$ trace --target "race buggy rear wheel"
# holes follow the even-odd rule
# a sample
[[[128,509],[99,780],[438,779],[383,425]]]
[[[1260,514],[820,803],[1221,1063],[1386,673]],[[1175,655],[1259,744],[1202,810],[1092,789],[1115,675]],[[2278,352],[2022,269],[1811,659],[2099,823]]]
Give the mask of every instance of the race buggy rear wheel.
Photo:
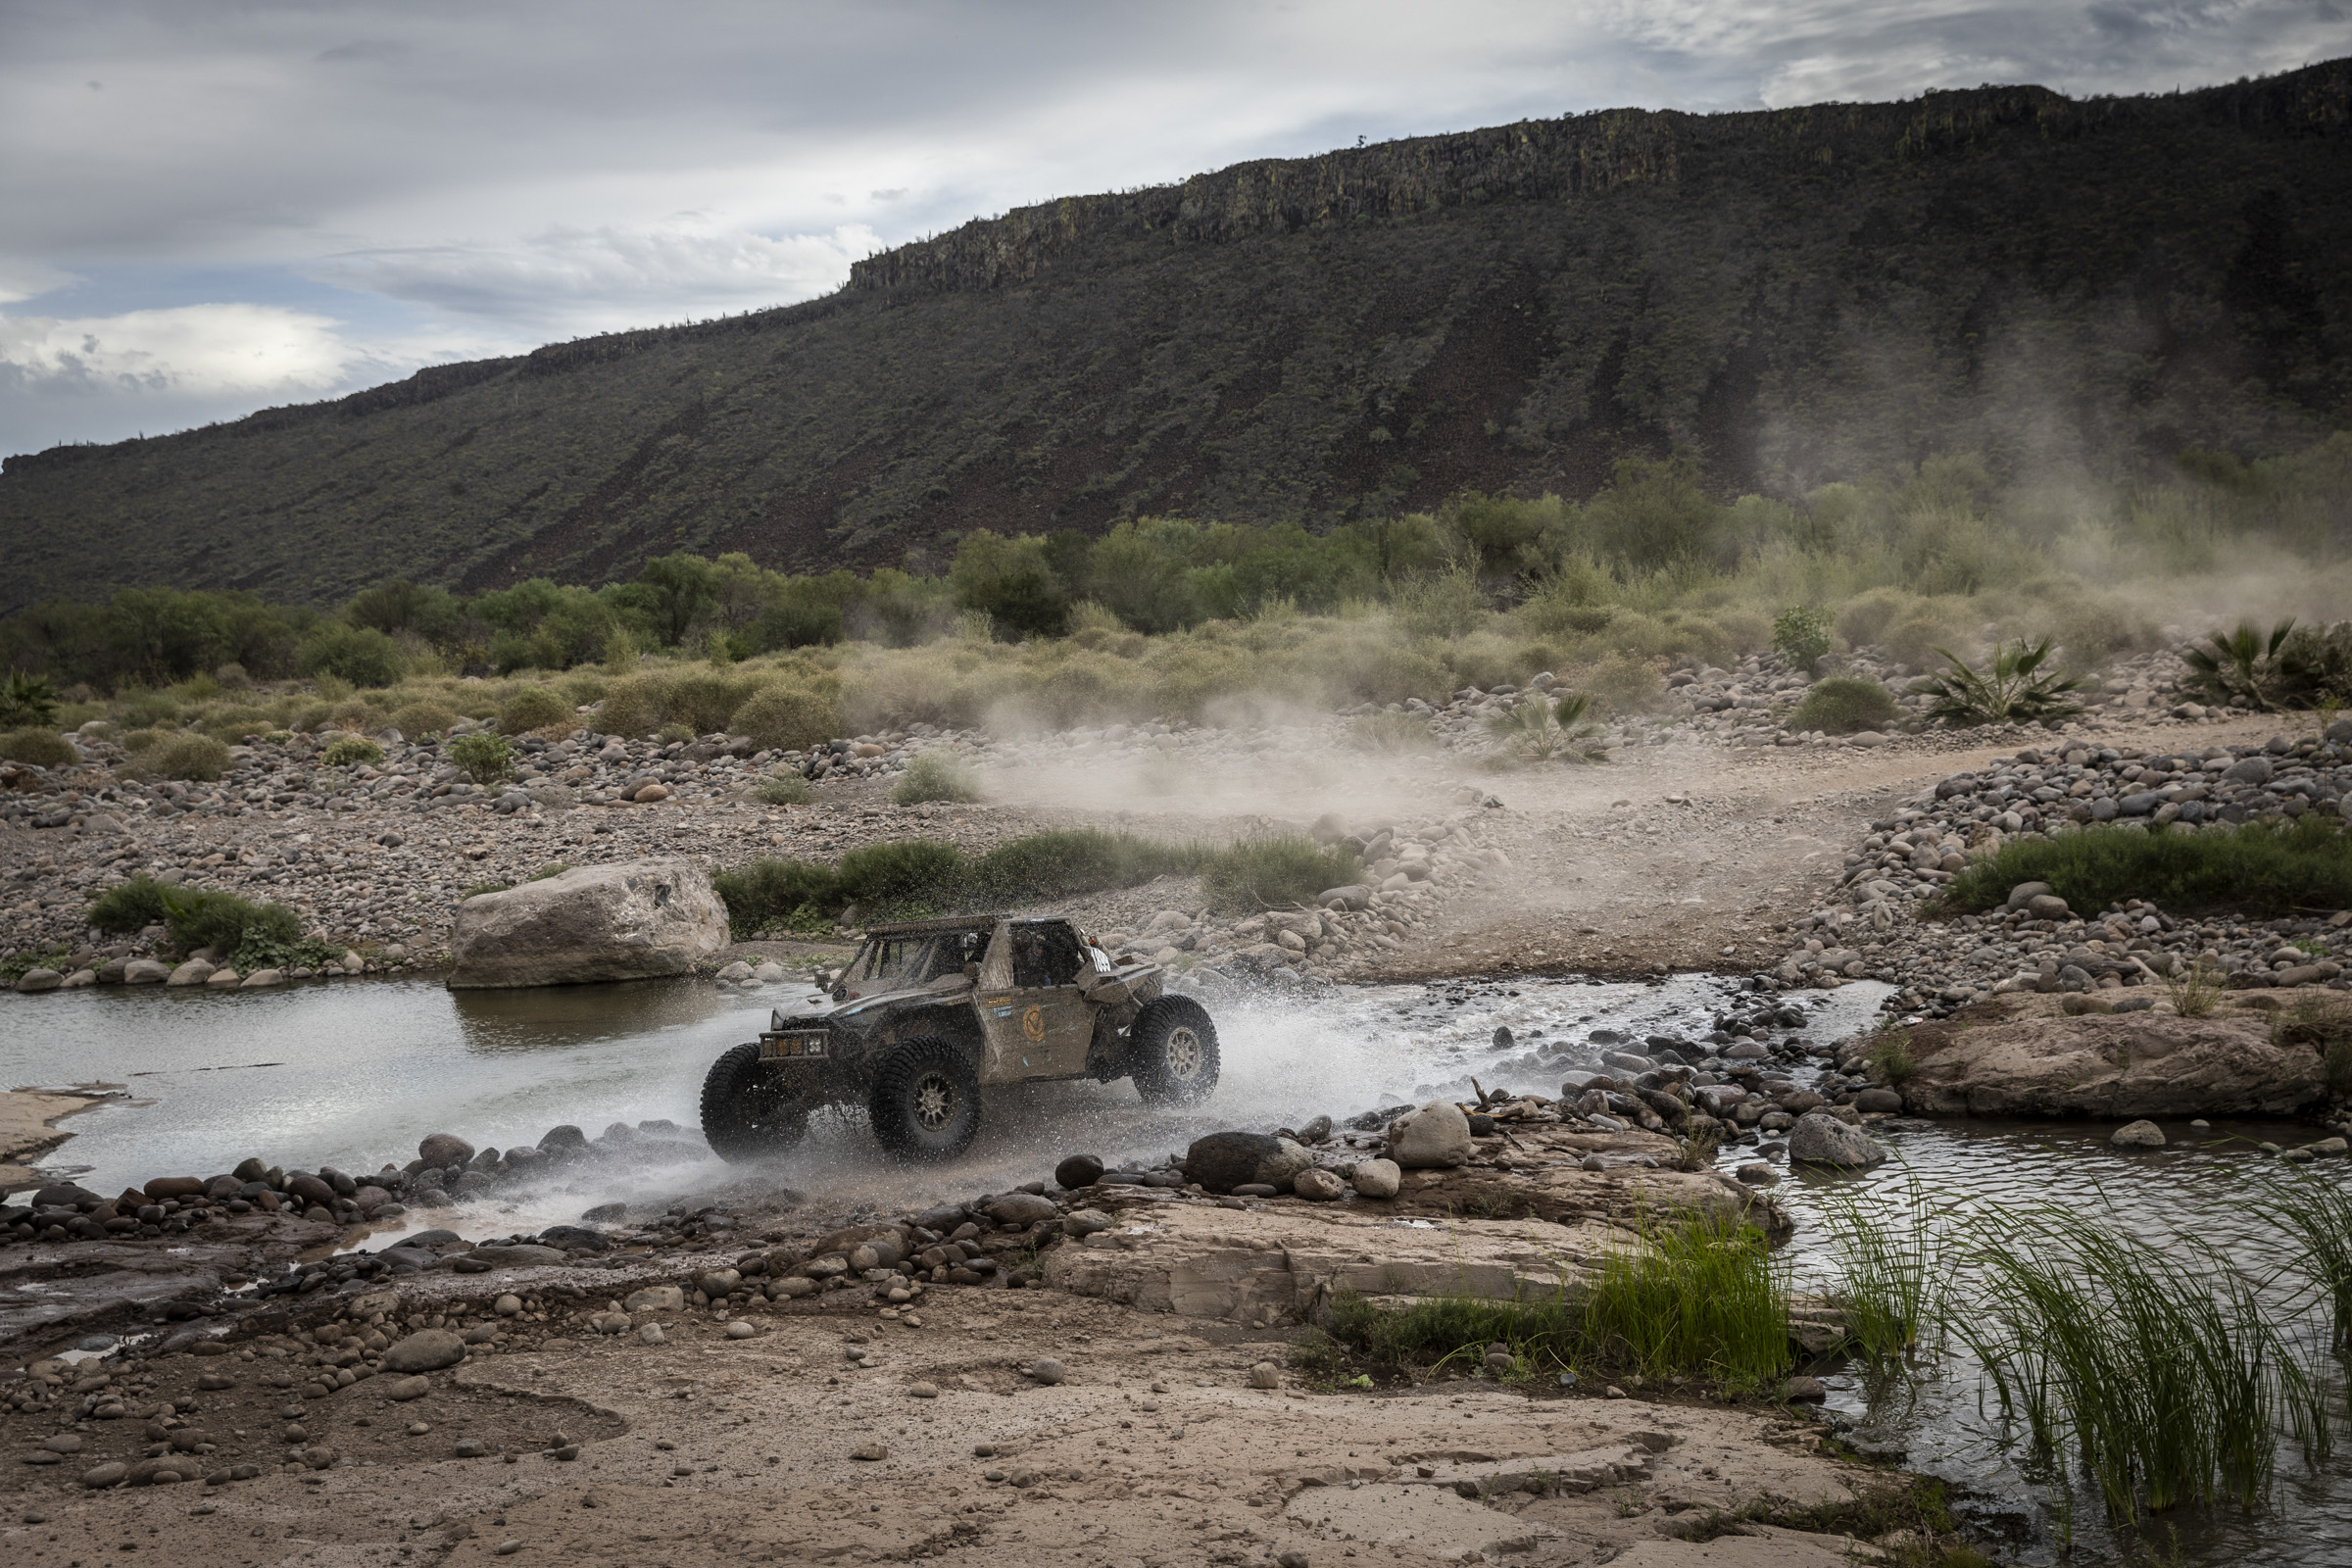
[[[945,1039],[924,1035],[902,1042],[882,1058],[876,1069],[868,1104],[871,1127],[885,1150],[901,1158],[934,1160],[953,1157],[965,1150],[976,1134],[980,1117],[977,1073],[965,1054]]]
[[[807,1133],[808,1110],[780,1080],[778,1071],[760,1061],[759,1043],[751,1042],[730,1049],[718,1058],[707,1075],[701,1098],[701,1117],[706,1140],[714,1152],[730,1162],[747,1162],[774,1156],[794,1148]]]
[[[1165,996],[1147,1004],[1139,1012],[1129,1033],[1129,1058],[1137,1090],[1146,1102],[1187,1104],[1202,1102],[1213,1090],[1219,1078],[1220,1060],[1217,1033],[1204,1008],[1189,997]]]

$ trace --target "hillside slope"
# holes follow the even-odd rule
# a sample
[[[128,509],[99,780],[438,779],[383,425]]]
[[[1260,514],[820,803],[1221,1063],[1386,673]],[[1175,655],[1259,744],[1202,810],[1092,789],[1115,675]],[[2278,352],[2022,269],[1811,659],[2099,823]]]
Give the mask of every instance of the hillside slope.
[[[276,599],[329,600],[395,573],[473,589],[541,574],[596,583],[669,550],[741,551],[777,567],[936,561],[953,530],[1102,528],[1138,513],[1323,524],[1365,512],[1425,506],[1462,487],[1587,495],[1620,456],[1693,448],[1719,489],[1798,489],[1947,450],[1978,449],[2013,473],[2117,472],[2199,444],[2256,453],[2304,443],[2352,416],[2352,61],[2170,97],[2074,102],[2030,86],[1934,94],[1916,102],[1712,116],[1618,111],[1237,167],[1163,189],[1048,203],[867,260],[828,298],[712,323],[589,338],[169,437],[10,458],[0,478],[0,610],[138,583],[255,588]]]

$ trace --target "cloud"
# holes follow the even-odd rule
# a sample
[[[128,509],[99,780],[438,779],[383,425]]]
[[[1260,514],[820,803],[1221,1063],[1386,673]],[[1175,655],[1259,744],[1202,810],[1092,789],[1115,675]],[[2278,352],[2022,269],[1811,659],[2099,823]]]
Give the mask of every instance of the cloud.
[[[852,263],[882,247],[874,231],[863,224],[844,224],[825,232],[769,237],[758,233],[647,228],[551,229],[517,242],[438,245],[355,251],[324,258],[310,269],[313,277],[463,316],[574,330],[755,309],[810,297],[846,282]]]
[[[322,316],[266,305],[227,303],[131,312],[104,318],[0,317],[0,365],[28,383],[74,383],[83,388],[144,393],[274,395],[313,391],[343,382],[358,355],[336,334],[336,321]]]

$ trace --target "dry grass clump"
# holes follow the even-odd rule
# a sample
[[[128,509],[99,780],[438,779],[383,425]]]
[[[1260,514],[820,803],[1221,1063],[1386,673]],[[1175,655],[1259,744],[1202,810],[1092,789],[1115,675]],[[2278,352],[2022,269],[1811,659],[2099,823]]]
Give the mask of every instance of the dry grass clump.
[[[525,685],[512,692],[498,706],[496,716],[498,729],[504,734],[516,735],[567,722],[573,718],[572,706],[556,693],[538,685]]]
[[[75,762],[77,755],[72,743],[56,730],[26,728],[0,734],[0,759],[50,768],[67,766]]]
[[[231,763],[227,745],[207,735],[183,732],[162,735],[152,746],[133,754],[133,771],[140,776],[163,779],[214,782],[220,779]]]
[[[412,741],[424,737],[444,735],[459,722],[459,716],[448,707],[427,698],[406,703],[391,714],[391,726]]]

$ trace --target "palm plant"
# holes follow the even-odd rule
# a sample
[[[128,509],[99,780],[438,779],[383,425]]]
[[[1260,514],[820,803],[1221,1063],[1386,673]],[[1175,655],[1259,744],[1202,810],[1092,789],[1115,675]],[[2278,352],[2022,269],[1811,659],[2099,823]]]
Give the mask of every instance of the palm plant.
[[[2041,671],[2052,646],[2047,636],[2031,648],[2021,639],[2014,645],[1995,645],[1988,668],[1982,674],[1946,649],[1936,649],[1951,664],[1950,670],[1923,678],[1910,689],[1936,697],[1928,716],[1963,726],[2009,722],[2040,722],[2081,712],[2082,707],[2067,696],[2083,684],[2082,678],[2066,676],[2056,670]]]
[[[1489,716],[1485,727],[1513,752],[1532,760],[1543,761],[1561,757],[1579,760],[1592,760],[1591,749],[1581,744],[1600,727],[1589,715],[1590,698],[1584,693],[1564,693],[1555,700],[1539,694],[1527,697],[1509,710]]]
[[[47,727],[55,724],[58,703],[53,686],[45,676],[11,669],[5,683],[0,683],[0,729],[26,726]]]
[[[2292,675],[2282,655],[2296,624],[2291,617],[2277,623],[2267,640],[2251,621],[2241,621],[2233,632],[2209,634],[2205,646],[2191,646],[2181,657],[2191,670],[2190,681],[2210,696],[2225,703],[2241,697],[2256,710],[2272,710]]]

